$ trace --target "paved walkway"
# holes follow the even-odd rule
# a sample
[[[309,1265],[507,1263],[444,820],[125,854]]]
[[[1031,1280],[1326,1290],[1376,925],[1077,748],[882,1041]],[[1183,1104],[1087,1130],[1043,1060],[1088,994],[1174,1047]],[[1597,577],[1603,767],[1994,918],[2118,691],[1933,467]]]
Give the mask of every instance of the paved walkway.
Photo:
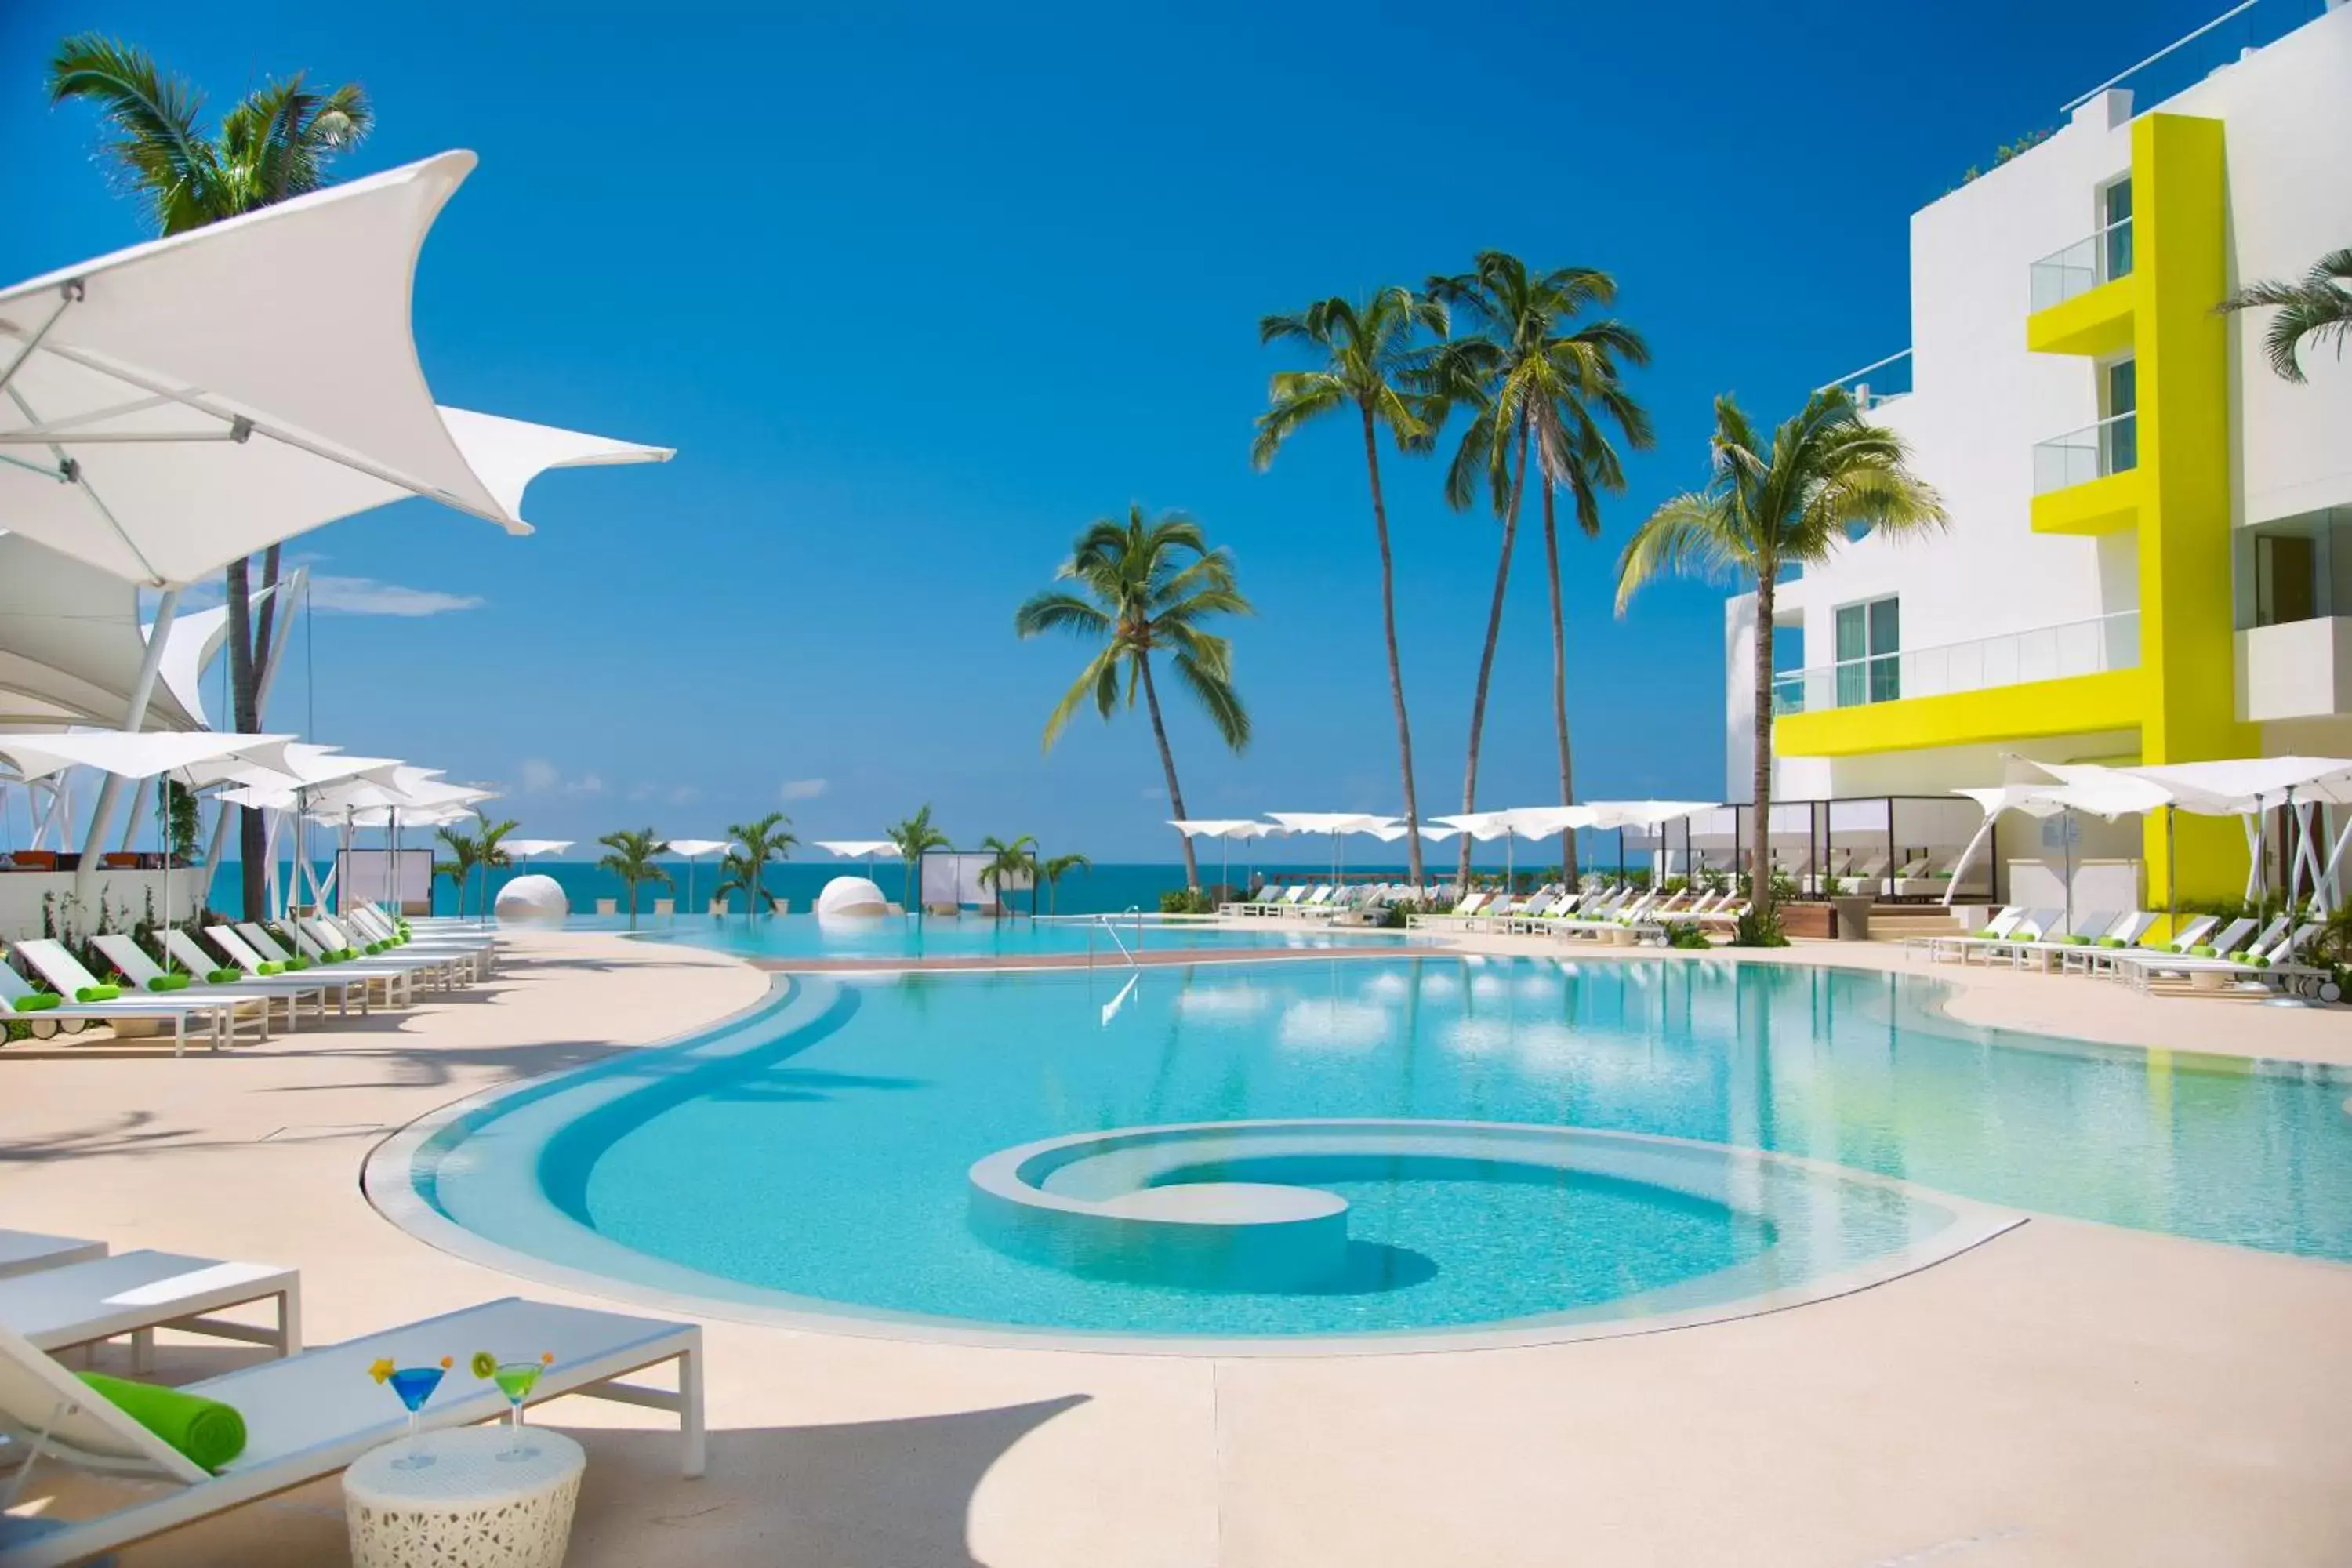
[[[543,1411],[590,1452],[574,1568],[797,1563],[818,1568],[1279,1568],[1486,1563],[2041,1568],[2053,1564],[2340,1564],[2352,1560],[2352,1268],[2055,1219],[2038,1219],[1963,1258],[1865,1293],[1763,1318],[1666,1334],[1516,1351],[1234,1361],[966,1348],[712,1323],[710,1476],[677,1480],[671,1438],[651,1413],[567,1400]],[[522,937],[500,981],[406,1015],[209,1057],[75,1058],[71,1049],[0,1051],[0,1211],[14,1224],[301,1267],[310,1337],[320,1342],[515,1290],[563,1299],[434,1251],[381,1221],[357,1194],[357,1164],[382,1131],[455,1098],[681,1031],[748,1004],[766,977],[694,950],[568,934]],[[123,1554],[125,1564],[277,1568],[344,1562],[339,1491],[331,1481],[301,1489]],[[2163,1031],[2257,1033],[2300,1016],[2184,999]],[[74,1513],[125,1483],[75,1480],[53,1498],[47,1470],[26,1502]],[[197,1376],[250,1352],[165,1344],[166,1373]],[[2001,1012],[2036,999],[2000,979],[1974,982],[1959,1010]],[[2305,1040],[2312,1052],[2340,1050],[2345,1014]],[[2137,1000],[2084,986],[2093,1011]]]

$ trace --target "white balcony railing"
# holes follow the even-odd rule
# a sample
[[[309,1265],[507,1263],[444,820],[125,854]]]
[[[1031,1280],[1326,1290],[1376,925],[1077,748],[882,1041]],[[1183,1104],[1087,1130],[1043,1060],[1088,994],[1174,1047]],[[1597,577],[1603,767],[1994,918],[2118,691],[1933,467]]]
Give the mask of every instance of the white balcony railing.
[[[1814,389],[1817,393],[1841,387],[1848,392],[1863,413],[1913,392],[1912,350],[1906,348]]]
[[[2137,412],[2125,412],[2074,432],[2036,444],[2033,449],[2033,494],[2042,495],[2137,468]]]
[[[2132,272],[2133,237],[2131,218],[2127,217],[2030,265],[2030,309],[2039,312]]]
[[[1953,694],[2137,667],[2140,659],[2138,611],[2129,610],[2085,620],[1955,643],[1866,657],[1782,674],[1775,679],[1774,706],[1777,714],[1795,714],[1908,699]]]

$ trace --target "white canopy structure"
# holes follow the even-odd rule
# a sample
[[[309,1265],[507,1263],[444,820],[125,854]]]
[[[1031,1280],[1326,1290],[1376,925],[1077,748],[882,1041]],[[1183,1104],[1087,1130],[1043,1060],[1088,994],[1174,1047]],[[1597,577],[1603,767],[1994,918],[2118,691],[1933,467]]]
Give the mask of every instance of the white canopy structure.
[[[422,375],[410,330],[410,303],[416,261],[429,226],[477,161],[456,151],[61,269],[0,292],[0,504],[13,531],[125,580],[163,587],[184,584],[283,539],[408,495],[425,495],[518,533],[530,531],[518,510],[528,480],[549,467],[666,459],[669,451],[436,406]]]
[[[873,840],[845,840],[814,841],[815,846],[838,858],[883,858],[898,855],[898,847],[895,841],[887,839]],[[719,842],[714,847],[726,848],[727,845]]]
[[[88,766],[121,778],[145,779],[222,759],[236,759],[282,773],[290,736],[222,734],[210,732],[148,733],[113,731],[0,734],[0,754],[25,780],[42,778],[75,766]]]
[[[2295,851],[2287,871],[2285,896],[2290,903],[2299,896],[2307,869],[2315,897],[2324,910],[2342,903],[2341,870],[2347,848],[2352,848],[2352,820],[2346,823],[2323,862],[2318,850],[2326,834],[2315,826],[2315,814],[2326,805],[2352,805],[2352,760],[2287,755],[2284,756],[2141,766],[2122,771],[2165,787],[2174,795],[2180,808],[2210,815],[2238,815],[2244,820],[2252,862],[2246,896],[2252,900],[2263,895],[2265,873],[2264,826],[2268,811],[2284,808],[2296,821]]]
[[[575,841],[570,840],[506,838],[500,841],[499,847],[505,854],[513,858],[530,858],[543,855],[560,853],[572,847]]]
[[[695,910],[695,863],[704,856],[729,852],[737,847],[732,840],[671,839],[667,845],[668,852],[685,858],[688,863],[688,910]]]
[[[1395,817],[1356,813],[1331,813],[1328,812],[1291,813],[1276,812],[1266,814],[1286,833],[1327,833],[1332,836],[1334,880],[1344,880],[1344,850],[1340,843],[1343,836],[1357,834],[1375,835],[1398,822]]]
[[[0,532],[0,730],[75,726],[127,727],[126,717],[149,644],[139,613],[137,590],[131,584],[13,533]],[[215,612],[204,612],[193,628],[176,624],[167,634],[174,645],[163,655],[166,686],[152,696],[139,727],[182,731],[206,727],[193,689],[208,643],[216,644]]]
[[[1286,833],[1286,829],[1271,823],[1249,819],[1170,819],[1169,824],[1189,838],[1213,837],[1221,841],[1221,882],[1230,887],[1230,856],[1232,842],[1248,841]]]

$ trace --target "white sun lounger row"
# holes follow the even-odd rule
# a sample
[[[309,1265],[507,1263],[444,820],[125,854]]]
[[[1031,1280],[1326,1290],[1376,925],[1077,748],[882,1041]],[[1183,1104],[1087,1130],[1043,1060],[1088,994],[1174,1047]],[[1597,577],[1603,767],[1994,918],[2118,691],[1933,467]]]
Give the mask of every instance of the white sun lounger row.
[[[2161,943],[2147,944],[2144,938],[2161,918],[2150,911],[2087,911],[2077,914],[2069,931],[2063,910],[2013,907],[2001,910],[1984,930],[1967,936],[1941,935],[1907,939],[1906,948],[1926,952],[1930,961],[2000,963],[2120,978],[2143,990],[2166,978],[2190,979],[2200,973],[2239,980],[2273,981],[2323,995],[2336,989],[2330,974],[2303,960],[2321,928],[2317,922],[2294,923],[2282,915],[2259,927],[2252,918],[2195,917]]]

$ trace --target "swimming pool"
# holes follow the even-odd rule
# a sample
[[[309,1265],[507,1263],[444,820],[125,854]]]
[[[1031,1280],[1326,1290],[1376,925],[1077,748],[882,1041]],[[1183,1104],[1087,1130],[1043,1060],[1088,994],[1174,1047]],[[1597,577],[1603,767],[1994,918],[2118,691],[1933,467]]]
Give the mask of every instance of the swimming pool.
[[[368,1178],[379,1204],[440,1241],[486,1246],[511,1268],[756,1316],[820,1315],[881,1331],[1158,1336],[1165,1342],[1303,1344],[1501,1331],[1560,1337],[1784,1304],[1885,1278],[1994,1234],[2014,1211],[2038,1210],[2294,1253],[2352,1259],[2352,1143],[2343,1103],[2352,1080],[2332,1069],[2114,1049],[1958,1026],[1941,1014],[1937,984],[1917,977],[1708,960],[1558,961],[1451,955],[1086,972],[794,978],[743,1018],[668,1048],[635,1053],[480,1104],[380,1152]],[[1348,1236],[1325,1275],[1277,1284],[1105,1267],[1081,1250],[1037,1250],[985,1225],[974,1184],[992,1159],[1058,1209],[1163,1201],[1170,1184],[1330,1194],[1346,1209]],[[1159,1162],[1141,1176],[1031,1152],[1039,1141]],[[1269,1123],[1318,1139],[1344,1123],[1353,1144],[1233,1144],[1239,1125]],[[1505,1141],[1487,1149],[1413,1141],[1467,1127]],[[1208,1152],[1155,1145],[1209,1137]]]
[[[908,916],[833,921],[804,914],[761,918],[688,916],[641,921],[639,940],[682,942],[767,962],[881,960],[946,961],[982,959],[1008,963],[1033,957],[1057,958],[1091,953],[1118,963],[1122,948],[1148,954],[1181,951],[1316,950],[1339,946],[1400,947],[1407,941],[1403,932],[1365,929],[1331,930],[1302,921],[1262,921],[1259,929],[1213,928],[1184,922],[1163,923],[1153,917],[1110,917],[1108,926],[1093,921],[919,917]],[[625,918],[594,917],[568,923],[588,929],[625,930]]]

